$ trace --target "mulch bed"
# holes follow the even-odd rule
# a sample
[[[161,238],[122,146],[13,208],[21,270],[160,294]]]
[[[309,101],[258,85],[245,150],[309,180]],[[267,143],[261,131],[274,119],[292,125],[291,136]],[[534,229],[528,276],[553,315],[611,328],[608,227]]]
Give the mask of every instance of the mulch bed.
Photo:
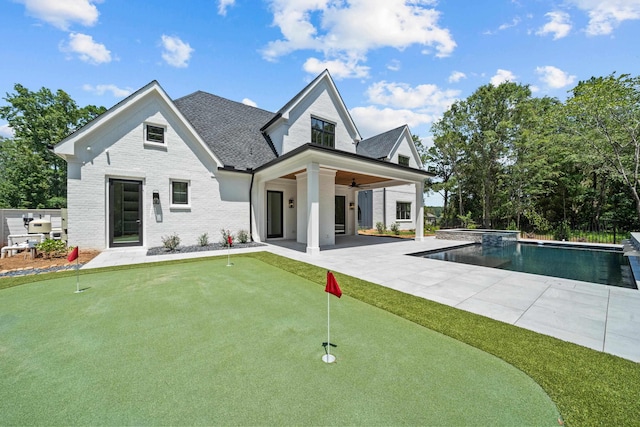
[[[229,249],[220,243],[214,243],[202,246],[198,245],[186,246],[180,246],[174,250],[170,250],[164,247],[156,247],[148,249],[147,256],[167,255],[171,254],[199,252],[224,250]],[[247,248],[265,246],[265,244],[256,242],[249,242],[245,243],[234,243],[231,248],[232,249]]]

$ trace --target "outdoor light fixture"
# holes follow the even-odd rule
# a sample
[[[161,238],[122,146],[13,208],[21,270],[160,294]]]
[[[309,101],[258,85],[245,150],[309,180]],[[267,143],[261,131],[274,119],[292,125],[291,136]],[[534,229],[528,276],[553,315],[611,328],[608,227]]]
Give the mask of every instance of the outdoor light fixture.
[[[292,197],[290,200],[289,198],[289,208],[294,208],[294,201]]]
[[[153,204],[155,205],[159,205],[160,203],[160,199],[159,192],[158,190],[154,190],[153,193]]]
[[[353,202],[349,202],[349,208],[350,210],[354,210],[355,206],[355,203]]]

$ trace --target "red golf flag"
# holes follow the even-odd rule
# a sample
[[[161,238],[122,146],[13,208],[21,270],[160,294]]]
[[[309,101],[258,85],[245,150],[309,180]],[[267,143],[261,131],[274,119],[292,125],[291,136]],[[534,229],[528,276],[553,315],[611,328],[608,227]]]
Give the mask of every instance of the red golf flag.
[[[326,286],[325,291],[326,292],[330,293],[340,298],[342,294],[342,292],[332,272],[328,270],[327,275],[327,282]]]
[[[228,235],[227,241],[228,241],[229,246],[232,246],[232,239],[231,235]]]
[[[77,259],[78,257],[79,249],[77,245],[73,250],[68,256],[67,258],[68,262],[71,262]]]

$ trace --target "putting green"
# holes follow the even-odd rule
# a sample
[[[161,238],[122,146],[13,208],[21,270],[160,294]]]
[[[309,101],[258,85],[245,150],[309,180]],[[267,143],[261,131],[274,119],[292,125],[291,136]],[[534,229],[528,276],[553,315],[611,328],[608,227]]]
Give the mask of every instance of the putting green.
[[[331,341],[337,344],[335,364],[321,362],[327,331],[327,296],[322,287],[254,259],[235,256],[233,267],[226,267],[226,259],[149,267],[80,276],[83,293],[75,294],[75,277],[37,282],[0,291],[0,424],[183,425],[402,425],[557,425],[558,410],[539,386],[520,371],[493,356],[348,297],[331,298]]]

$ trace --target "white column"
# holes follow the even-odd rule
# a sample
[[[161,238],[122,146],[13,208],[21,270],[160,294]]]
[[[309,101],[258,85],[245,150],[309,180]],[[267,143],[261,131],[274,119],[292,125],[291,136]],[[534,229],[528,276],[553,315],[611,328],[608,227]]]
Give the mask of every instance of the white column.
[[[320,251],[319,243],[320,229],[320,208],[319,204],[320,200],[319,181],[319,163],[309,163],[307,166],[307,242],[306,252],[311,255],[317,255]]]
[[[423,193],[424,189],[424,185],[422,181],[415,183],[416,196],[416,200],[415,204],[416,206],[415,213],[416,211],[415,227],[416,225],[415,234],[415,241],[423,241],[424,237],[424,195]]]

